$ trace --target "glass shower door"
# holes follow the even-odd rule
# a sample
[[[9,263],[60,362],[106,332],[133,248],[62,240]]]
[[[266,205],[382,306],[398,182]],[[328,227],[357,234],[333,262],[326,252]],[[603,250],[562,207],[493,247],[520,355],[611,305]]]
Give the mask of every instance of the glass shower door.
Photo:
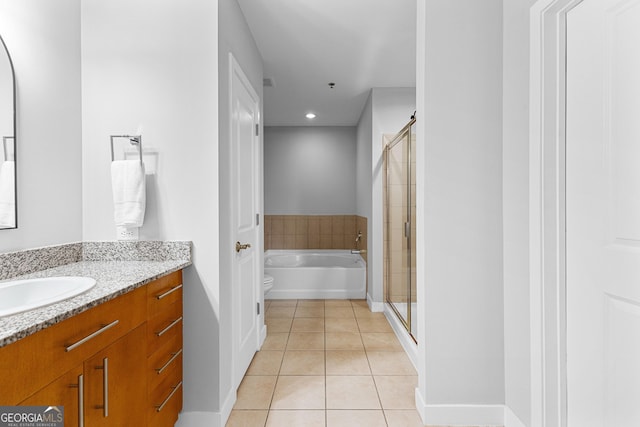
[[[412,120],[386,147],[386,228],[386,299],[394,311],[414,340],[417,335],[415,317],[416,288],[415,261],[415,241],[412,237],[415,233],[415,145],[414,122]]]

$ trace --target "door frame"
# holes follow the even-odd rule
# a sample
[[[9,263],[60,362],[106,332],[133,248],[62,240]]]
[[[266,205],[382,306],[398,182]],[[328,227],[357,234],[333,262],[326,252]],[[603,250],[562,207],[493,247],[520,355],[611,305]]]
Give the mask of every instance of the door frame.
[[[254,239],[256,255],[259,261],[263,252],[263,241],[262,237],[263,223],[262,190],[263,191],[261,166],[262,162],[262,117],[261,100],[259,95],[235,58],[231,51],[228,55],[229,61],[229,128],[231,136],[233,125],[233,112],[234,74],[255,100],[258,113],[258,129],[256,154],[257,152],[256,166],[256,203],[257,213],[260,217],[260,221],[256,228]],[[238,326],[236,321],[235,306],[240,296],[238,287],[234,285],[237,279],[235,267],[231,267],[231,276],[232,291],[231,308],[232,338],[231,353],[232,387],[236,390],[240,384],[236,384],[235,375],[237,357],[239,350],[236,340],[236,333]],[[260,305],[260,313],[255,315],[256,341],[256,352],[260,349],[265,334],[263,309],[264,303],[262,292],[262,281],[263,273],[262,262],[257,262],[256,281],[256,300]],[[236,147],[230,147],[230,165],[231,171],[230,176],[234,176],[234,169],[236,165],[234,151]],[[233,234],[235,231],[235,206],[229,206]],[[229,184],[233,194],[233,183]],[[235,241],[235,236],[230,240]]]
[[[531,425],[546,427],[567,427],[567,374],[566,361],[567,347],[566,312],[566,240],[565,235],[566,213],[565,162],[566,130],[566,15],[583,0],[538,0],[532,7],[530,12],[529,171],[529,232],[531,407]]]

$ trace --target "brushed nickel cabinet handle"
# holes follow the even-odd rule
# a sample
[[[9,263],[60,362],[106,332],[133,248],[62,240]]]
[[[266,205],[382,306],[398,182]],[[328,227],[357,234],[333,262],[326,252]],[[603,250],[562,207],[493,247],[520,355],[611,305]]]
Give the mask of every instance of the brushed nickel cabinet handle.
[[[158,301],[164,298],[174,292],[183,287],[183,284],[181,284],[176,286],[161,294],[155,296]]]
[[[156,411],[159,412],[161,411],[173,396],[182,384],[181,380],[176,386],[172,387],[172,391],[171,392],[167,397],[161,404],[156,406]]]
[[[72,351],[74,349],[92,339],[109,329],[118,324],[120,320],[116,320],[106,325],[102,325],[100,329],[87,336],[76,342],[65,347],[66,352]]]
[[[172,357],[160,368],[157,368],[156,370],[158,375],[162,373],[167,367],[171,365],[171,364],[183,351],[181,348],[178,352],[172,353]]]
[[[84,378],[82,373],[78,377],[78,384],[71,384],[70,387],[74,388],[78,388],[78,427],[84,427]]]
[[[159,337],[166,333],[168,331],[173,327],[179,323],[183,318],[181,315],[180,317],[171,322],[167,327],[162,330],[158,332],[156,332],[156,335]]]
[[[103,406],[97,406],[97,408],[103,408],[103,417],[108,417],[109,413],[109,393],[108,384],[109,380],[108,367],[108,358],[103,358],[103,366],[96,366],[95,369],[103,369]]]

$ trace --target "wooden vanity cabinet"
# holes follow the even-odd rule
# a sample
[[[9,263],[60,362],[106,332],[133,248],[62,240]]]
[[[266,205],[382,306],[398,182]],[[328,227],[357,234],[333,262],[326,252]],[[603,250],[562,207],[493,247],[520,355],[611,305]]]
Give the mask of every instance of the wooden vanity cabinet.
[[[170,427],[174,425],[182,408],[182,330],[183,320],[182,275],[180,270],[155,282],[147,287],[147,310],[149,314],[147,329],[147,349],[148,425],[156,427]]]
[[[174,426],[182,406],[182,274],[178,271],[82,313],[0,349],[0,405],[64,406],[66,427],[133,426]],[[156,297],[177,285],[181,285],[165,303]],[[162,331],[178,318],[181,319],[160,335],[148,333],[152,324],[154,332],[159,325],[164,325],[158,332]],[[149,302],[152,296],[161,304]]]

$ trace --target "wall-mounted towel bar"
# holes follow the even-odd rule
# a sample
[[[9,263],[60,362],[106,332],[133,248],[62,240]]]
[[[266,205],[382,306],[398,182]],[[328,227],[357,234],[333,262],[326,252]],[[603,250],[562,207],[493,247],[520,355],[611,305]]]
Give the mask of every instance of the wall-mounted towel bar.
[[[142,135],[110,135],[111,153],[111,160],[113,161],[115,160],[114,149],[114,138],[125,138],[129,139],[129,143],[137,147],[139,154],[140,163],[143,164]]]
[[[8,142],[9,140],[14,141],[14,137],[12,136],[3,136],[3,145],[4,161],[9,160],[9,157],[8,157],[10,153],[8,146]]]

